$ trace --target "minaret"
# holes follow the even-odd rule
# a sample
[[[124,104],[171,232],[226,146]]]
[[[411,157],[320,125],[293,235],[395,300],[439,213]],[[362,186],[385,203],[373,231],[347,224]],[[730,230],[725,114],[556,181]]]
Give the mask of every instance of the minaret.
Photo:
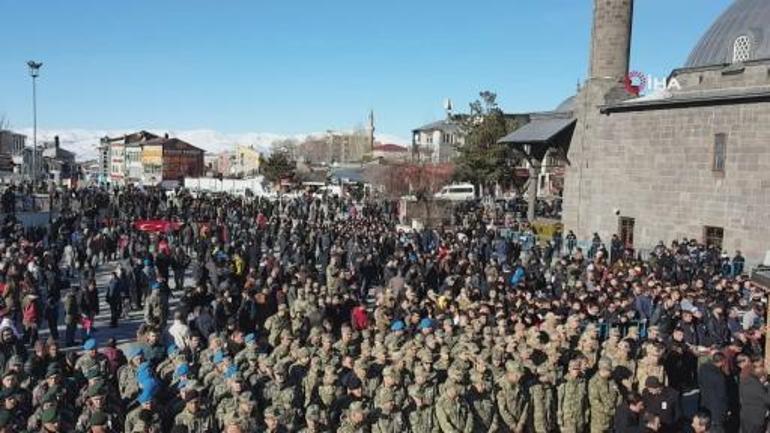
[[[591,44],[589,80],[611,80],[620,81],[629,73],[629,67],[633,13],[633,0],[594,0],[593,24],[591,38]]]
[[[369,151],[372,152],[374,151],[375,135],[374,137],[375,130],[374,113],[371,109],[368,118],[368,122],[367,131],[369,135]]]
[[[595,213],[595,195],[593,188],[605,179],[597,174],[597,164],[606,153],[606,149],[600,147],[597,133],[601,130],[604,119],[600,113],[600,106],[619,103],[632,97],[624,86],[629,70],[634,0],[594,0],[588,78],[579,90],[575,103],[575,110],[574,114],[578,121],[573,134],[568,153],[570,163],[567,167],[564,185],[564,206],[562,221],[566,230],[573,230],[579,239],[588,239],[597,228],[591,218]]]

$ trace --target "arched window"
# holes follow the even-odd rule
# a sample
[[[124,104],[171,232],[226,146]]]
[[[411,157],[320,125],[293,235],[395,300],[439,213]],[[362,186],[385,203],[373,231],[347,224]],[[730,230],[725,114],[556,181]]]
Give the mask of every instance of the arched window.
[[[734,42],[733,57],[733,63],[744,62],[750,60],[751,54],[751,42],[748,36],[743,35],[738,37]]]

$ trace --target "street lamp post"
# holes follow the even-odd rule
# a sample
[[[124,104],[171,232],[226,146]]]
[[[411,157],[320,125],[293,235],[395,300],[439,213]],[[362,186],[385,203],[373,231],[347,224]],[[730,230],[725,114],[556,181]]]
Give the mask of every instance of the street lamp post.
[[[33,106],[33,146],[31,166],[32,171],[30,175],[34,189],[37,178],[36,167],[37,136],[37,123],[36,100],[36,80],[39,75],[39,71],[43,64],[42,62],[36,62],[32,60],[27,62],[29,73],[32,78]]]

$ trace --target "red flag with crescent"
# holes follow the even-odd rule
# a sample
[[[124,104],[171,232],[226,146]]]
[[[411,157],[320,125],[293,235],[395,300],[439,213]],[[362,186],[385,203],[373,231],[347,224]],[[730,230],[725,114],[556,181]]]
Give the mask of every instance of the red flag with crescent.
[[[175,231],[181,227],[181,223],[176,221],[164,220],[136,220],[133,225],[136,229],[140,231],[147,232],[159,232],[163,233],[171,231]]]

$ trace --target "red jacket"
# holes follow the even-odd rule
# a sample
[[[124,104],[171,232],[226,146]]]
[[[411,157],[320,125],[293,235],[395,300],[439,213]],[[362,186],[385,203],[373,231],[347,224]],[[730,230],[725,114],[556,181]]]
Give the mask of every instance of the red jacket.
[[[357,330],[363,330],[368,328],[368,314],[364,306],[357,306],[352,309],[351,315],[351,322],[353,327]]]

